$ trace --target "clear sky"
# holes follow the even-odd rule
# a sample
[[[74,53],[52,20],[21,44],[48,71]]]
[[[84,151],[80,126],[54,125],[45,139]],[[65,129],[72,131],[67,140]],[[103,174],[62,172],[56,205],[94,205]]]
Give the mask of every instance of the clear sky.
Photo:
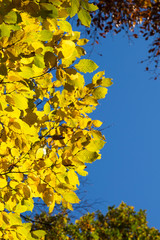
[[[102,151],[102,159],[90,164],[87,169],[89,171],[88,180],[90,184],[85,186],[87,193],[87,199],[93,201],[100,200],[105,203],[96,205],[96,209],[100,209],[104,214],[107,210],[107,206],[115,205],[117,206],[123,201],[129,205],[134,206],[136,211],[143,209],[147,209],[147,218],[150,227],[160,228],[160,159],[160,93],[160,81],[151,79],[152,75],[145,71],[145,64],[138,63],[147,57],[147,52],[149,43],[143,39],[135,39],[130,43],[124,33],[113,37],[109,34],[106,39],[101,39],[101,43],[95,47],[90,57],[100,66],[99,71],[105,70],[106,76],[113,78],[114,84],[110,87],[106,99],[100,101],[98,108],[92,116],[94,119],[98,119],[104,122],[103,127],[112,126],[102,131],[108,141]],[[102,52],[103,56],[97,54]]]

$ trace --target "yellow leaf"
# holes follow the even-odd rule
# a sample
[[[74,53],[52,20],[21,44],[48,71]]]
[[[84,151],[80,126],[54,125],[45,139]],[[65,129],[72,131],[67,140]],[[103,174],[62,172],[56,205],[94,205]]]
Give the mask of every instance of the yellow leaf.
[[[98,65],[93,61],[89,59],[81,59],[76,65],[75,63],[75,68],[79,71],[85,73],[89,72],[90,73],[94,71],[98,68]]]
[[[6,155],[7,153],[7,144],[4,142],[2,142],[0,146],[0,155]]]
[[[12,84],[13,86],[13,82],[19,81],[23,79],[22,78],[14,72],[12,71],[11,70],[8,74],[8,80],[12,82]]]
[[[22,58],[20,62],[26,65],[27,65],[33,62],[34,58],[35,57],[32,57],[28,58]]]
[[[104,87],[108,87],[112,85],[114,83],[110,80],[113,80],[110,78],[102,78],[101,86]]]
[[[6,196],[4,197],[5,203],[5,208],[9,211],[13,211],[14,210],[16,205],[17,205],[17,199],[15,197],[11,197],[10,196],[9,201]]]
[[[15,107],[11,106],[7,106],[9,107],[5,108],[6,114],[8,116],[11,118],[19,118],[21,113],[21,111]]]
[[[95,90],[93,91],[93,95],[96,99],[100,99],[105,98],[105,94],[106,95],[108,90],[104,87],[99,87],[95,88]]]
[[[91,143],[89,143],[87,146],[89,145],[89,150],[90,149],[93,151],[90,151],[86,149],[83,150],[77,153],[79,154],[75,155],[77,156],[79,160],[85,163],[91,163],[97,159],[99,155],[96,151],[97,151],[97,148],[100,149],[94,144],[90,146],[89,144]]]
[[[77,41],[77,45],[81,45],[80,46],[87,44],[87,43],[89,40],[85,38],[81,38],[83,39],[80,39]]]
[[[83,129],[87,127],[88,123],[88,122],[91,120],[87,118],[83,118],[79,121],[79,125],[81,129]]]
[[[56,193],[55,194],[55,202],[58,204],[60,204],[62,200],[62,198],[60,194]]]
[[[73,41],[69,40],[62,40],[61,45],[61,50],[64,57],[64,58],[68,58],[71,57],[75,49],[75,43]]]
[[[80,200],[79,199],[76,194],[77,193],[75,193],[72,191],[66,191],[63,195],[64,200],[70,203],[79,203]]]
[[[60,20],[62,21],[58,21],[57,24],[60,28],[62,30],[65,32],[67,32],[71,33],[72,32],[72,28],[70,23],[68,21]]]
[[[0,211],[3,211],[4,209],[4,203],[0,202]]]
[[[79,180],[77,175],[73,169],[70,169],[68,172],[68,178],[71,185],[79,185]]]
[[[43,148],[39,148],[36,153],[36,159],[39,159],[43,157],[44,153],[44,152]]]
[[[5,176],[0,176],[0,189],[4,188],[7,184],[7,181]]]
[[[20,214],[14,213],[9,213],[10,219],[10,224],[13,225],[22,225],[22,221],[20,216],[18,215]]]
[[[99,128],[102,124],[102,122],[98,120],[93,120],[92,122],[95,127]]]
[[[93,84],[97,84],[97,81],[101,79],[105,73],[105,71],[101,71],[97,73],[93,76],[92,81]]]
[[[29,78],[33,77],[34,73],[33,69],[27,66],[24,66],[20,68],[21,70],[21,72],[19,74],[21,77],[29,79]]]
[[[49,206],[49,213],[52,213],[55,206],[55,200],[52,200],[52,204],[50,205]]]
[[[103,140],[91,140],[91,141],[86,147],[87,150],[93,152],[100,151],[98,150],[102,149],[105,143]]]
[[[50,113],[51,109],[50,108],[50,104],[47,102],[44,106],[44,111],[46,115]]]
[[[14,102],[15,107],[19,108],[20,110],[24,110],[28,108],[28,102],[27,97],[26,99],[23,95],[14,93],[14,94],[11,95],[12,98]]]
[[[20,154],[18,149],[16,148],[12,148],[11,151],[12,156],[18,158]]]

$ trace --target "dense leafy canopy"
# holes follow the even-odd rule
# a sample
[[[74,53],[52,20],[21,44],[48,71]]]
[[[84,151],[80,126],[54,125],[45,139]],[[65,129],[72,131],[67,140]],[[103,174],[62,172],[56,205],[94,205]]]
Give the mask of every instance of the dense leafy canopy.
[[[111,240],[147,240],[156,240],[160,239],[160,232],[154,228],[150,228],[147,226],[146,215],[145,211],[140,210],[139,212],[135,212],[134,207],[128,206],[122,202],[119,207],[115,208],[114,206],[108,208],[108,211],[105,215],[98,211],[94,213],[89,213],[84,215],[78,220],[76,220],[74,224],[65,213],[65,211],[60,214],[53,216],[49,215],[44,212],[36,216],[33,224],[33,228],[41,230],[42,229],[46,229],[46,240],[51,240],[55,239],[60,240],[65,240],[69,239],[78,240],[102,240],[106,239]]]
[[[35,198],[41,198],[49,208],[49,212],[53,211],[55,205],[62,202],[63,206],[72,209],[72,203],[78,203],[79,199],[75,192],[79,183],[78,174],[83,176],[87,175],[85,163],[91,163],[101,157],[99,150],[104,146],[104,136],[96,129],[102,124],[100,121],[91,119],[88,115],[96,108],[99,99],[104,98],[107,92],[106,88],[112,84],[111,80],[104,77],[104,72],[100,72],[94,76],[91,83],[86,85],[83,73],[92,72],[97,69],[97,65],[89,59],[76,60],[86,55],[83,46],[89,40],[80,38],[80,32],[73,31],[71,25],[68,21],[68,17],[73,17],[76,13],[83,24],[89,26],[91,18],[89,12],[97,9],[96,5],[80,0],[35,0],[31,1],[25,0],[0,0],[0,136],[0,239],[24,239],[30,240],[42,238],[45,231],[31,231],[31,223],[23,223],[19,214],[33,210]]]
[[[141,34],[146,40],[151,39],[152,43],[149,48],[148,55],[149,65],[150,63],[154,64],[153,68],[155,72],[155,78],[156,80],[159,73],[160,64],[159,66],[160,50],[160,4],[159,0],[109,0],[111,1],[105,0],[95,0],[99,9],[95,12],[91,14],[92,18],[91,27],[91,31],[89,28],[88,32],[92,39],[93,35],[93,31],[98,31],[97,40],[98,41],[99,36],[105,37],[107,32],[114,32],[114,34],[118,34],[121,30],[125,30],[129,36],[134,36],[132,37],[138,38]],[[150,69],[147,65],[146,70]]]

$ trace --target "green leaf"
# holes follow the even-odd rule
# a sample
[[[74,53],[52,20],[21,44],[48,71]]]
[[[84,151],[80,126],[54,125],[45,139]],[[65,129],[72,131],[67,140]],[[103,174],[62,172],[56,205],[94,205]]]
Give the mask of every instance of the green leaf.
[[[52,4],[48,3],[40,3],[40,5],[42,8],[43,9],[48,10],[49,11],[54,9],[56,7]]]
[[[80,60],[78,64],[75,65],[75,68],[79,71],[85,73],[89,72],[90,73],[94,71],[98,68],[98,66],[94,61],[87,59],[84,59]]]
[[[42,68],[44,68],[45,67],[44,56],[40,54],[37,54],[34,58],[34,63],[37,67]]]
[[[93,91],[93,95],[96,99],[100,99],[105,98],[105,94],[106,95],[108,90],[104,87],[98,87]]]
[[[78,13],[78,17],[82,24],[83,25],[89,27],[90,27],[91,21],[91,17],[88,11],[84,9],[81,9]]]
[[[69,12],[71,19],[74,15],[75,17],[75,15],[78,11],[79,10],[80,2],[79,0],[71,0],[71,9],[70,7]]]
[[[40,36],[39,40],[43,41],[47,41],[51,40],[51,39],[53,35],[54,34],[50,31],[48,30],[44,30],[40,32]]]
[[[53,5],[58,6],[62,5],[61,4],[61,1],[57,0],[49,0],[51,1]]]
[[[17,15],[15,11],[11,11],[6,15],[4,17],[4,22],[8,24],[15,24],[17,21]]]
[[[87,10],[90,11],[96,11],[98,9],[97,5],[95,5],[92,3],[88,3],[88,1],[81,1],[82,7]]]
[[[11,30],[10,26],[4,23],[3,22],[0,26],[0,36],[3,37],[9,37],[10,35],[10,30]]]
[[[42,3],[40,4],[42,9],[44,9],[44,15],[48,16],[46,17],[57,18],[58,14],[58,10],[57,9],[53,4],[47,3]]]

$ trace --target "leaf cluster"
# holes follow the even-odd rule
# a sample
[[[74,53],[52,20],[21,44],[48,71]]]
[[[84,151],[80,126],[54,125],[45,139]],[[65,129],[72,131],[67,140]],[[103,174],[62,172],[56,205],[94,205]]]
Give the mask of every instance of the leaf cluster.
[[[77,60],[86,55],[83,46],[89,40],[80,38],[80,32],[74,31],[67,19],[80,12],[82,1],[76,1],[79,7],[75,7],[74,1],[66,0],[35,0],[31,1],[25,0],[0,0],[0,7],[0,191],[0,238],[4,239],[29,240],[42,238],[46,234],[42,231],[35,232],[31,230],[31,224],[21,222],[20,214],[33,210],[35,198],[41,198],[49,208],[49,212],[53,211],[55,204],[60,204],[72,210],[72,204],[80,201],[75,192],[79,183],[78,175],[86,176],[86,164],[101,158],[100,149],[104,146],[105,138],[97,129],[102,123],[98,120],[92,120],[88,115],[97,107],[99,99],[104,98],[107,92],[106,88],[112,84],[111,80],[104,77],[104,72],[95,75],[89,84],[85,84],[84,73],[95,71],[99,67],[90,59]],[[86,1],[84,8],[94,10],[92,5]]]

